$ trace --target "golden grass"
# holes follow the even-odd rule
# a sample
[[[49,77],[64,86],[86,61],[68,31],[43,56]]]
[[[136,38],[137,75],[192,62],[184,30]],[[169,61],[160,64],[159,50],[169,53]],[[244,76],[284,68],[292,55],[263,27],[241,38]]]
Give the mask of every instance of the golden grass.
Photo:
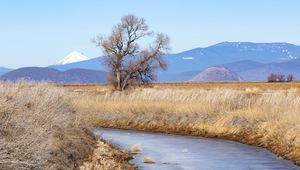
[[[284,158],[289,159],[300,165],[300,100],[299,90],[300,83],[212,83],[194,84],[190,83],[174,84],[152,84],[146,88],[136,87],[124,92],[112,91],[111,87],[107,85],[100,86],[94,85],[85,86],[75,85],[58,88],[47,84],[9,83],[0,83],[0,169],[76,169],[83,163],[83,159],[94,149],[96,142],[88,127],[106,127],[130,129],[188,135],[225,138],[264,147]],[[130,159],[126,153],[117,154],[117,158],[107,152],[118,153],[106,145],[97,146],[93,153],[96,157],[89,158],[92,162],[84,164],[83,169],[95,166],[106,167],[133,167],[126,162]],[[132,152],[140,152],[140,147],[132,146]],[[102,159],[101,154],[107,158]],[[117,162],[122,164],[113,164]]]
[[[277,89],[276,91],[271,91],[265,92],[257,89],[245,91],[246,90],[228,89],[224,88],[207,90],[201,88],[179,87],[168,85],[155,85],[150,88],[135,88],[131,90],[123,92],[113,91],[103,91],[99,93],[84,92],[72,94],[76,96],[73,101],[74,108],[86,114],[78,115],[77,119],[84,122],[93,122],[93,126],[143,130],[148,131],[190,135],[196,135],[210,137],[219,137],[234,140],[267,148],[268,149],[284,158],[291,160],[300,165],[300,95],[297,93],[281,90],[288,87],[282,87],[278,91],[278,87],[267,87],[267,89]],[[294,87],[287,88],[298,88],[298,84]]]
[[[194,89],[211,90],[226,89],[237,90],[249,92],[254,92],[277,91],[284,91],[289,92],[300,93],[300,82],[288,82],[290,83],[282,82],[275,83],[261,82],[217,82],[215,83],[157,83],[149,84],[147,87],[162,89],[170,88],[175,89]],[[71,91],[84,92],[93,92],[93,93],[97,92],[99,93],[113,90],[113,87],[107,84],[101,85],[93,84],[95,85],[83,85],[76,84],[72,85],[60,85],[60,87],[64,87],[66,89]]]
[[[299,94],[300,90],[300,82],[292,82],[288,83],[284,82],[275,83],[261,82],[218,82],[212,83],[214,82],[210,83],[162,83],[152,84],[153,87],[158,88],[181,88],[188,89],[186,88],[201,89],[205,90],[220,89],[227,89],[245,91],[255,92],[272,91],[281,91],[296,90]]]
[[[70,103],[70,99],[64,90],[44,84],[29,84],[22,82],[16,84],[8,83],[0,83],[0,169],[73,169],[82,162],[84,157],[94,148],[95,137],[84,127],[77,127],[73,125],[75,119],[75,115],[72,110]]]
[[[96,143],[96,139],[89,129],[89,124],[81,124],[77,118],[77,113],[71,105],[72,96],[63,89],[59,88],[43,83],[38,84],[22,82],[16,83],[0,82],[0,170],[10,169],[14,170],[27,169],[39,169],[55,170],[59,169],[68,170],[78,169],[79,165],[83,164],[84,159],[94,150]],[[102,169],[114,166],[127,167],[133,167],[128,163],[129,157],[125,154],[118,152],[118,158],[113,156],[104,158],[100,166]],[[113,150],[109,144],[104,145],[97,146],[100,154],[104,155]],[[109,164],[106,162],[118,162],[114,164]],[[122,159],[126,156],[126,160]]]

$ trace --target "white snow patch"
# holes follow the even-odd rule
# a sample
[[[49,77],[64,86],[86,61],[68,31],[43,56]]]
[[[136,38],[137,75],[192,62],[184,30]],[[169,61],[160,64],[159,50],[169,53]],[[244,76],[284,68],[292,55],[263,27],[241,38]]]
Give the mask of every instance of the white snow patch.
[[[233,46],[238,47],[241,45],[241,42],[236,42],[238,43],[234,43]]]
[[[199,52],[196,54],[203,55],[205,54],[203,52]]]
[[[297,59],[299,58],[291,55],[288,55],[288,58],[293,59]]]
[[[182,59],[187,60],[194,60],[194,57],[182,57]]]
[[[89,60],[87,59],[90,59],[79,52],[75,51],[71,53],[58,62],[57,65],[63,65],[77,62]]]

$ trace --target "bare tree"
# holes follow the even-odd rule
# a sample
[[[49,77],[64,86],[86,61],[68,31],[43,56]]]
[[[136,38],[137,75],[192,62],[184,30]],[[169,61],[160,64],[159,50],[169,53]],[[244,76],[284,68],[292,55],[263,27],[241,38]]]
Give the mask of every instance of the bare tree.
[[[156,76],[155,74],[157,69],[166,69],[167,64],[162,57],[169,49],[169,38],[167,35],[160,33],[155,34],[149,30],[148,26],[143,18],[140,18],[133,15],[127,15],[122,17],[120,23],[114,26],[111,35],[107,37],[99,37],[94,41],[98,46],[102,48],[105,55],[104,59],[104,63],[110,71],[111,75],[110,77],[112,82],[117,90],[123,90],[131,84],[136,83],[147,83],[151,81],[155,80]],[[148,37],[155,37],[155,42],[147,48],[141,49],[139,44],[139,40]]]
[[[286,76],[282,74],[277,74],[271,73],[268,77],[268,82],[292,82],[294,80],[294,76],[291,74],[290,74]]]
[[[280,82],[285,82],[285,75],[281,74],[278,74],[277,77],[277,81]]]
[[[288,74],[290,75],[287,75],[286,81],[288,82],[292,82],[294,80],[294,76],[292,74]]]
[[[268,78],[268,82],[277,82],[277,75],[273,73],[271,73]]]

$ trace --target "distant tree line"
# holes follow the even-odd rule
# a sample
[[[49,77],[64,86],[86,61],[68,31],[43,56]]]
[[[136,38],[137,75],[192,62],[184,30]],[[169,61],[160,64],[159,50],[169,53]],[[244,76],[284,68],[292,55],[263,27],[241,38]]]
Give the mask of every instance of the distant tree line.
[[[277,74],[271,73],[268,78],[268,82],[292,82],[294,80],[294,76],[292,74],[286,75],[288,76],[281,74]]]

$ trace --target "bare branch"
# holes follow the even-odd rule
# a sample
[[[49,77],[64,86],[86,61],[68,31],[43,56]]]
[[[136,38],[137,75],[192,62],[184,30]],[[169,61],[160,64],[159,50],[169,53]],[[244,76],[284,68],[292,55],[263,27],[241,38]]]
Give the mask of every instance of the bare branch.
[[[95,41],[96,45],[102,48],[105,55],[104,59],[104,63],[109,69],[111,73],[112,82],[116,85],[115,87],[119,90],[125,89],[129,84],[138,83],[147,83],[156,79],[155,72],[158,69],[166,69],[167,64],[162,57],[169,49],[169,37],[161,33],[156,34],[154,43],[150,48],[141,50],[138,41],[142,38],[151,36],[154,33],[150,31],[148,26],[143,18],[139,18],[133,15],[127,15],[121,18],[121,23],[120,23],[113,27],[112,34],[106,38],[101,37],[97,37]]]

